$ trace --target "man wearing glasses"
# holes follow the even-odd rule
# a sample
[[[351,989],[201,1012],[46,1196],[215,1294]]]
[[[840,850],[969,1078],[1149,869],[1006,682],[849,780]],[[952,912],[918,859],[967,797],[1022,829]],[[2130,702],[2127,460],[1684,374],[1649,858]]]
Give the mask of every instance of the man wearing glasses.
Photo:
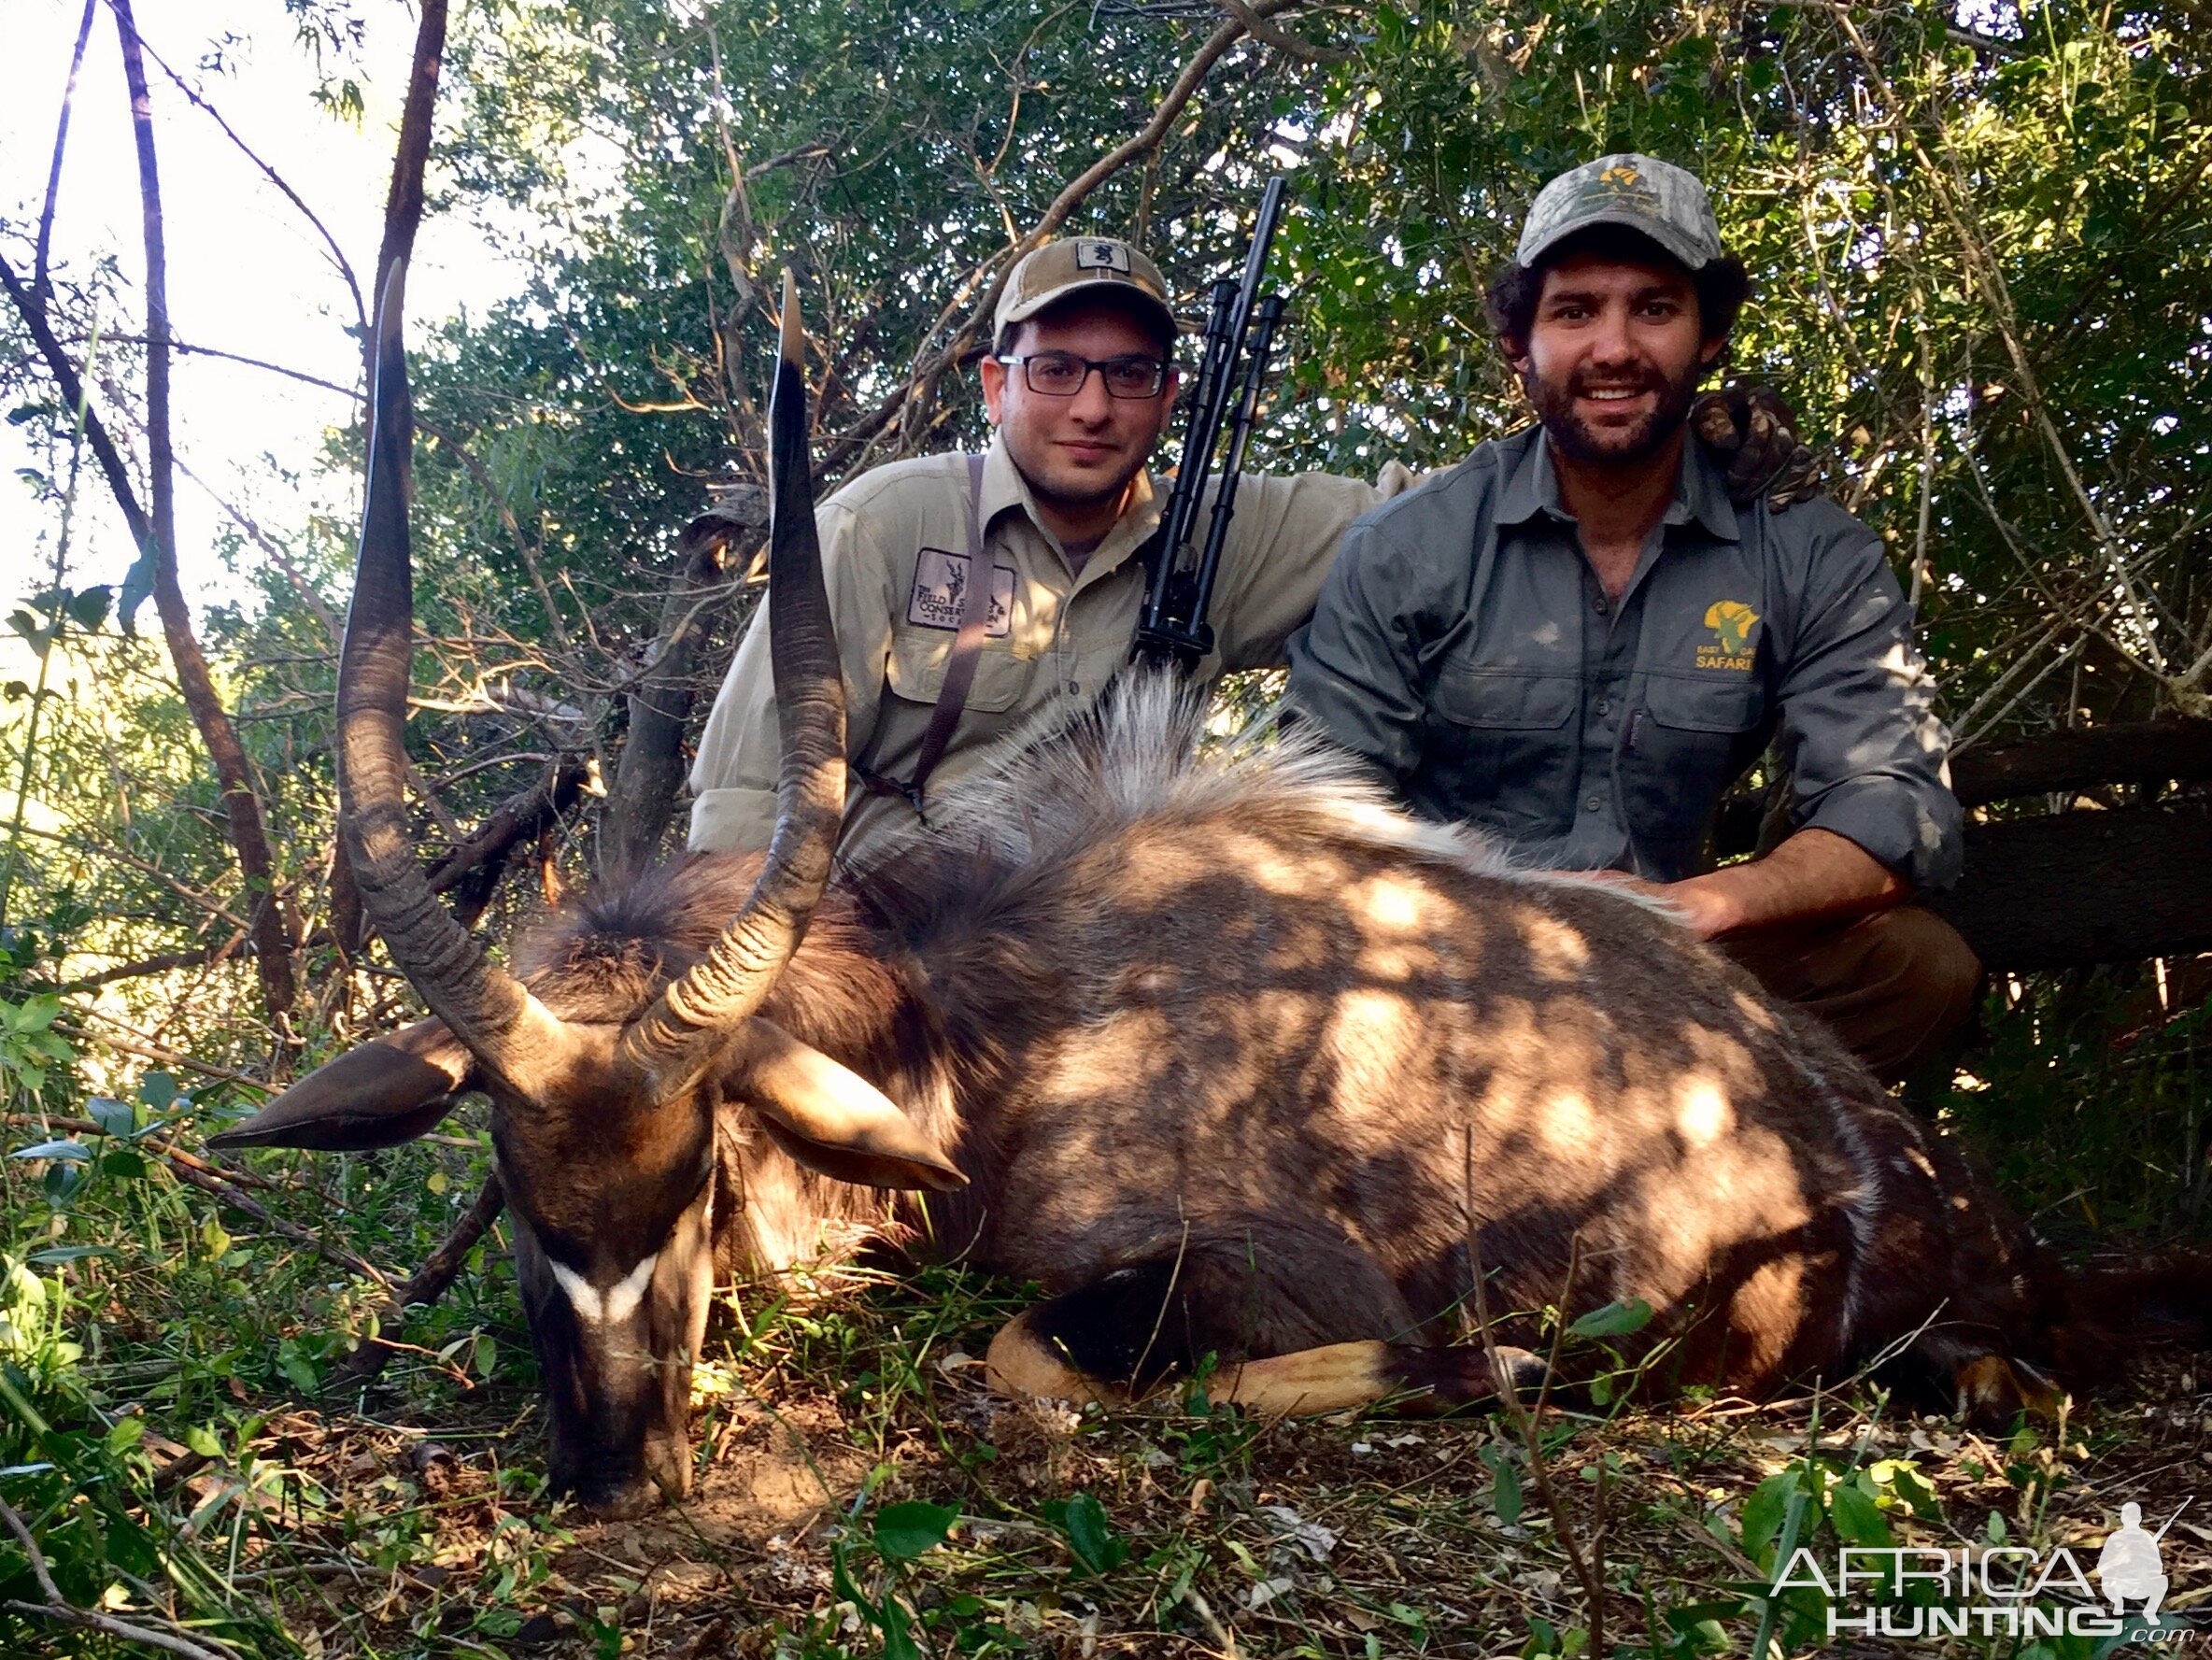
[[[994,353],[980,364],[986,413],[998,434],[985,455],[921,457],[875,469],[844,485],[818,508],[824,566],[844,663],[853,781],[843,854],[863,862],[923,816],[935,791],[985,764],[993,743],[1040,711],[1089,703],[1127,661],[1146,578],[1140,551],[1157,526],[1167,493],[1145,468],[1174,406],[1176,326],[1158,268],[1127,242],[1086,235],[1047,243],[1017,263],[996,307]],[[1341,537],[1354,519],[1412,481],[1401,464],[1387,463],[1379,485],[1320,474],[1242,478],[1211,610],[1216,650],[1201,666],[1202,676],[1283,662],[1287,637],[1308,619]],[[766,846],[774,822],[779,746],[763,607],[742,642],[708,720],[692,772],[691,848],[730,852]],[[1795,444],[1783,433],[1778,464]]]

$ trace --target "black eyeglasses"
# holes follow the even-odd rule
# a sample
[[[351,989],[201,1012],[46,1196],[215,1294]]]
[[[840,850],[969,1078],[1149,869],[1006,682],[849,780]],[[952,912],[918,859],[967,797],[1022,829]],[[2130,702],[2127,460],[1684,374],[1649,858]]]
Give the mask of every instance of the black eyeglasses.
[[[1052,351],[1033,354],[1000,356],[996,361],[1010,368],[1019,366],[1030,391],[1052,397],[1073,397],[1082,390],[1093,370],[1099,373],[1110,396],[1120,399],[1145,399],[1156,396],[1163,388],[1167,366],[1158,360],[1135,354],[1100,361],[1087,360],[1071,352]]]

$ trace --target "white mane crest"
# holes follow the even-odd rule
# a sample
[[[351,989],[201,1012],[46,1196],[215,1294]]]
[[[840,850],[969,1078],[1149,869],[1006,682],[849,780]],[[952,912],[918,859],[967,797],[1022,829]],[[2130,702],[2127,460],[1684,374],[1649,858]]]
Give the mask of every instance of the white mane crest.
[[[1502,851],[1476,831],[1418,820],[1398,810],[1359,761],[1308,729],[1294,728],[1265,743],[1247,733],[1227,744],[1207,745],[1208,698],[1168,672],[1131,672],[1088,712],[1042,717],[1011,733],[998,760],[949,789],[929,807],[930,840],[980,841],[1012,861],[1028,863],[1116,830],[1146,821],[1301,822],[1332,838],[1502,876],[1516,873]]]

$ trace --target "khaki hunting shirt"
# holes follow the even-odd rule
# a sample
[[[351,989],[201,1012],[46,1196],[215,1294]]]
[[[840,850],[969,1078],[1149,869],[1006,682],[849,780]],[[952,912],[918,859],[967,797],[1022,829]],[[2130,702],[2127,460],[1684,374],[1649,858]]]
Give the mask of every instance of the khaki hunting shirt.
[[[816,511],[825,573],[844,671],[848,754],[858,766],[899,782],[911,780],[959,626],[969,546],[969,468],[961,454],[902,461],[870,472],[835,491]],[[927,787],[932,795],[988,763],[991,745],[1036,714],[1094,700],[1127,660],[1145,580],[1138,551],[1157,525],[1166,494],[1141,474],[1126,513],[1077,570],[1038,517],[1027,483],[997,440],[984,465],[981,508],[995,591],[983,652],[957,725]],[[1393,461],[1381,488],[1328,475],[1241,477],[1210,613],[1218,646],[1201,674],[1282,663],[1288,635],[1307,619],[1346,527],[1412,476]],[[764,607],[750,623],[708,718],[692,771],[691,848],[729,852],[766,846],[773,831],[780,753]],[[862,860],[917,818],[904,800],[867,792],[856,778],[849,796],[843,853]]]
[[[1732,506],[1722,471],[1697,444],[1687,445],[1676,498],[1651,536],[1618,604],[1605,593],[1565,508],[1540,427],[1482,446],[1464,462],[1368,514],[1351,529],[1309,626],[1291,642],[1290,702],[1337,742],[1375,765],[1418,814],[1489,831],[1525,863],[1556,869],[1620,869],[1666,882],[1699,871],[1720,797],[1779,731],[1792,779],[1790,828],[1820,827],[1846,837],[1921,888],[1947,887],[1959,872],[1961,813],[1944,769],[1948,735],[1932,713],[1933,685],[1911,638],[1911,618],[1876,534],[1824,498],[1774,515],[1765,504]]]

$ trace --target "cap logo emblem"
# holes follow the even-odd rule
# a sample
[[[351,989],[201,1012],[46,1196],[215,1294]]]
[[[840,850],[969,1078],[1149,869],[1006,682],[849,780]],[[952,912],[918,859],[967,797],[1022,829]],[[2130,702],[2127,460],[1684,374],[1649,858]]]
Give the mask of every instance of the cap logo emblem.
[[[1655,213],[1663,210],[1659,192],[1633,164],[1617,162],[1587,182],[1580,194],[1584,206],[1621,206]]]
[[[1075,248],[1075,265],[1080,270],[1102,270],[1124,276],[1130,275],[1129,254],[1126,244],[1111,239],[1078,239]]]

